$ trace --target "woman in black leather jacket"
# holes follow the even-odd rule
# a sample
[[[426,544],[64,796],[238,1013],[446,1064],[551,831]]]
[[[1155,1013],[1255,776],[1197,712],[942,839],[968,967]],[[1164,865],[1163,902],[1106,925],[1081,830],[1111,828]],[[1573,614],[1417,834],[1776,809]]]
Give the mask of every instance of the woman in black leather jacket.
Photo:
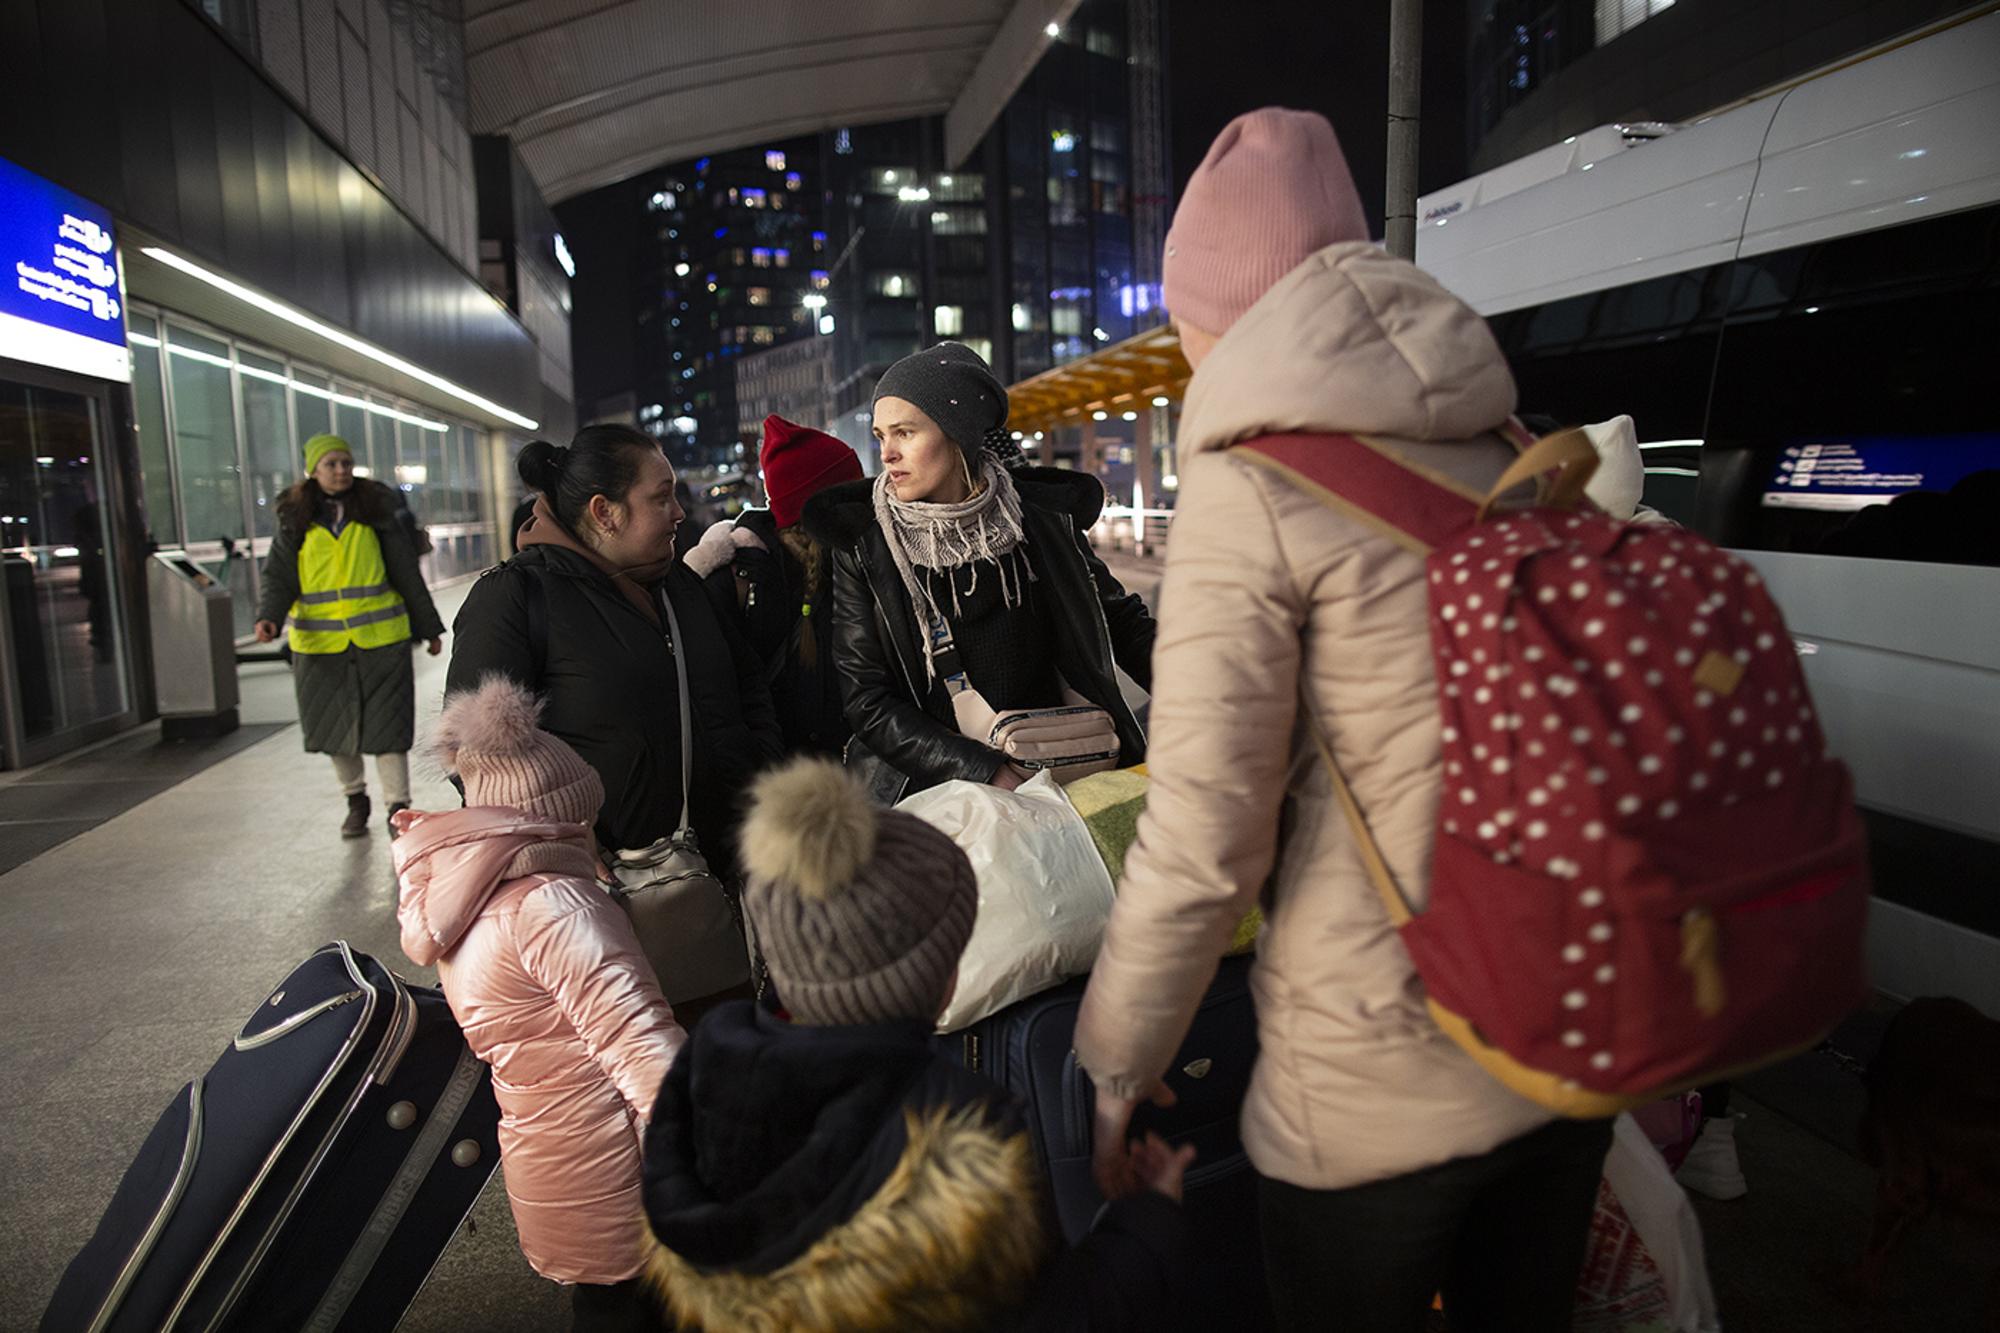
[[[1025,776],[998,751],[959,732],[949,690],[934,660],[933,626],[948,626],[964,675],[994,710],[1060,706],[1065,686],[1109,712],[1119,736],[1121,766],[1143,762],[1146,735],[1119,688],[1117,668],[1148,687],[1155,625],[1141,598],[1125,592],[1084,540],[1105,503],[1103,485],[1089,474],[1002,464],[1010,445],[1005,391],[980,357],[960,344],[945,343],[899,362],[881,377],[874,404],[874,434],[881,450],[882,476],[829,488],[809,502],[803,522],[834,559],[834,659],[843,679],[846,716],[855,733],[849,761],[868,754],[897,772],[874,786],[887,799],[955,778],[1015,787]]]

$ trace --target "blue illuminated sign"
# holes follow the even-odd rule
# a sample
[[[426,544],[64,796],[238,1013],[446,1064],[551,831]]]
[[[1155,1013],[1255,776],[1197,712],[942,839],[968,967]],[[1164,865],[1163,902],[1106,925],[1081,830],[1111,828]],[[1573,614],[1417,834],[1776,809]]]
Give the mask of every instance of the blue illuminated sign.
[[[5,160],[0,160],[0,327],[0,356],[128,383],[131,369],[125,341],[121,283],[111,213]]]
[[[2000,434],[1964,434],[1960,435],[1818,437],[1789,441],[1777,460],[1761,501],[1767,507],[1851,511],[1886,502],[1911,491],[1946,491],[1974,472],[2000,467]]]

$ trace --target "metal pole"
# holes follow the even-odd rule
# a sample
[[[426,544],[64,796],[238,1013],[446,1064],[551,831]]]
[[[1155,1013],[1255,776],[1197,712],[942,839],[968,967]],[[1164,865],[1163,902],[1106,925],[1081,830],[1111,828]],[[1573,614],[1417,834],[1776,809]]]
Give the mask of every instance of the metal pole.
[[[1421,95],[1422,0],[1391,0],[1385,235],[1388,252],[1400,258],[1414,260],[1415,242],[1418,154]]]

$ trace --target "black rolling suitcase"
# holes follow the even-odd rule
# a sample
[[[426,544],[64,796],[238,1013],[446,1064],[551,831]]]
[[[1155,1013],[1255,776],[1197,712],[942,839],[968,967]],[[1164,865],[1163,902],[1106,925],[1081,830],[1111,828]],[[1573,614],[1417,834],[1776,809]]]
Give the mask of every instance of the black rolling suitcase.
[[[1187,1327],[1250,1330],[1271,1327],[1257,1218],[1255,1174],[1241,1145],[1238,1118],[1259,1046],[1249,981],[1250,957],[1224,958],[1166,1075],[1179,1101],[1170,1109],[1142,1106],[1135,1115],[1135,1132],[1153,1129],[1175,1145],[1193,1143],[1198,1155],[1185,1180],[1184,1206],[1200,1271],[1188,1275],[1193,1303]],[[1016,1094],[1027,1104],[1036,1149],[1047,1174],[1054,1207],[1066,1238],[1073,1241],[1087,1232],[1103,1203],[1090,1173],[1095,1089],[1073,1054],[1074,1028],[1087,979],[1075,980],[1019,1002],[961,1032],[941,1038],[962,1062]]]
[[[372,1332],[394,1328],[498,1163],[498,1113],[488,1068],[471,1054],[439,991],[407,984],[375,960],[339,941],[312,954],[262,1003],[212,1069],[184,1088],[158,1122],[121,1182],[95,1234],[68,1267],[40,1324],[44,1333],[115,1331]]]

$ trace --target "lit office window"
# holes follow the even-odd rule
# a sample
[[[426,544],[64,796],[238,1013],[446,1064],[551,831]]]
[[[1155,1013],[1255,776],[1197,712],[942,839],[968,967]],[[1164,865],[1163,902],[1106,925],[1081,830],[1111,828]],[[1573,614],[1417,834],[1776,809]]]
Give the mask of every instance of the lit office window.
[[[1596,45],[1603,45],[1651,18],[1660,14],[1672,7],[1674,0],[1596,0],[1595,11]]]

